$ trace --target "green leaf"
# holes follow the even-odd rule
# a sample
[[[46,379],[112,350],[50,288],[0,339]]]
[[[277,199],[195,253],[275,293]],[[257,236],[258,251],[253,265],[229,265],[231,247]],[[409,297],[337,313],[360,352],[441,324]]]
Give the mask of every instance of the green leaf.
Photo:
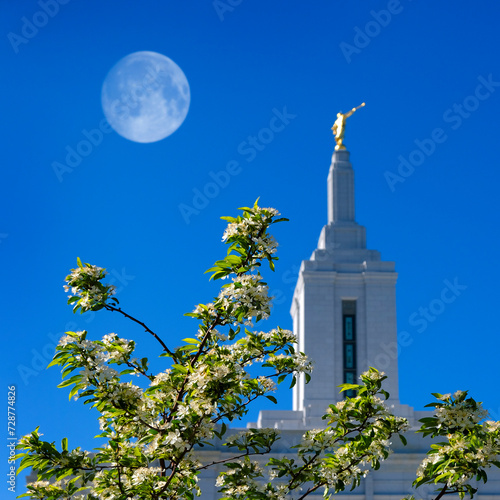
[[[65,438],[63,438],[61,442],[62,450],[64,451],[68,451],[68,440],[65,436]]]
[[[233,254],[229,254],[231,255],[227,255],[224,261],[232,265],[238,264],[242,261],[241,257]]]
[[[47,368],[51,368],[49,367],[60,364],[60,360],[55,358],[47,365]]]
[[[82,386],[80,385],[76,385],[76,386],[72,388],[69,394],[68,399],[71,400],[71,399],[78,391]]]
[[[383,394],[386,400],[389,399],[390,394],[386,391],[382,389],[381,388],[380,393]]]
[[[32,460],[25,460],[23,459],[20,464],[16,472],[16,474],[18,474],[24,469],[31,466],[32,464]]]
[[[70,365],[62,371],[62,379],[64,379],[72,372],[77,368],[71,365]]]
[[[75,383],[80,380],[82,376],[80,375],[76,375],[60,383],[57,387],[60,388],[67,387],[67,386],[72,384]]]
[[[238,253],[243,257],[246,257],[247,255],[247,251],[244,249],[240,247],[235,247],[230,250],[233,250]]]
[[[418,420],[421,422],[425,424],[428,423],[434,423],[438,420],[434,417],[426,417]]]
[[[340,391],[341,392],[342,392],[353,389],[358,389],[359,387],[359,385],[355,384],[346,384],[348,383],[338,386],[341,388]]]
[[[220,269],[221,268],[217,266],[213,266],[215,267],[212,267],[208,269],[203,273],[206,274],[210,272],[219,271]]]
[[[174,364],[173,363],[172,368],[177,370],[181,372],[182,373],[186,374],[188,373],[188,369],[184,366],[179,364]]]
[[[185,342],[191,344],[196,344],[196,345],[200,344],[200,340],[199,339],[191,338],[184,338],[186,339],[181,339]]]
[[[227,271],[219,271],[221,272],[214,273],[210,278],[210,280],[216,280],[226,276],[229,274]]]
[[[182,346],[178,348],[175,350],[176,354],[183,352],[188,352],[190,353],[195,352],[199,349],[198,348],[190,344],[188,345]]]

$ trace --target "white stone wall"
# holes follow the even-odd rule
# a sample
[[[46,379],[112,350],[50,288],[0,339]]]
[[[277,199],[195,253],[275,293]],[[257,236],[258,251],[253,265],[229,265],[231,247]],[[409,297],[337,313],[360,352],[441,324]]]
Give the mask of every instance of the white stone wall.
[[[394,404],[399,404],[397,356],[387,360],[387,350],[397,346],[395,287],[397,275],[394,269],[394,262],[382,262],[378,251],[366,249],[366,230],[354,220],[354,173],[350,163],[348,151],[336,151],[333,156],[327,183],[328,187],[328,205],[329,223],[322,229],[317,248],[310,259],[302,263],[291,312],[300,350],[306,353],[315,363],[313,378],[308,385],[301,378],[294,391],[294,410],[303,411],[305,425],[320,425],[319,419],[328,405],[342,399],[337,387],[344,382],[343,373],[342,300],[355,300],[357,305],[356,324],[356,336],[357,366],[359,374],[370,366],[381,365],[388,376],[387,387]]]

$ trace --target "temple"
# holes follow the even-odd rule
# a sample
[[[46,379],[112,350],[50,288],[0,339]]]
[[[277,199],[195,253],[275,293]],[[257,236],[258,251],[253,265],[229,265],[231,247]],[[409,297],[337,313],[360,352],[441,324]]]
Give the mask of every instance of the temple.
[[[272,427],[284,429],[321,427],[324,423],[321,418],[328,406],[344,397],[337,387],[343,383],[356,383],[360,373],[373,366],[385,372],[388,377],[383,386],[390,394],[389,404],[394,406],[394,412],[409,419],[413,426],[422,415],[399,401],[398,377],[396,305],[395,287],[397,278],[394,261],[382,261],[379,251],[366,248],[366,229],[355,221],[355,201],[354,174],[348,149],[334,151],[327,181],[328,205],[328,220],[321,232],[317,246],[309,259],[302,262],[291,308],[294,332],[298,340],[298,349],[315,362],[313,376],[308,384],[301,378],[294,388],[293,411],[261,411],[257,427]]]
[[[381,260],[380,252],[366,248],[366,229],[355,221],[355,201],[354,174],[348,149],[338,147],[333,154],[327,180],[327,223],[322,229],[317,246],[309,260],[302,261],[291,307],[294,331],[298,340],[298,349],[306,354],[315,364],[311,380],[307,385],[301,377],[293,389],[293,410],[261,410],[257,422],[247,424],[251,428],[273,428],[281,430],[280,438],[270,455],[254,458],[266,462],[272,456],[293,456],[297,451],[292,447],[299,442],[305,430],[324,427],[326,422],[321,418],[328,406],[344,397],[337,387],[342,383],[356,382],[360,373],[372,366],[388,374],[383,386],[390,394],[389,404],[396,415],[406,417],[414,431],[420,427],[418,420],[430,414],[400,403],[398,385],[398,348],[395,287],[397,278],[394,262]],[[425,485],[417,490],[411,489],[417,469],[430,447],[431,441],[410,430],[405,436],[409,442],[404,447],[398,438],[390,445],[394,452],[384,463],[379,470],[369,474],[355,490],[336,494],[334,498],[345,497],[354,500],[398,500],[409,495],[428,500],[435,497],[433,485]],[[487,484],[478,484],[479,492],[474,496],[480,500],[500,500],[500,474],[498,470],[489,470]],[[218,474],[223,470],[223,466],[200,474],[200,484],[203,500],[214,500],[220,497],[214,484]],[[197,452],[202,463],[217,462],[228,458],[231,454],[220,442],[212,448]],[[307,497],[313,499],[323,498],[322,491]],[[239,430],[231,428],[230,434]]]

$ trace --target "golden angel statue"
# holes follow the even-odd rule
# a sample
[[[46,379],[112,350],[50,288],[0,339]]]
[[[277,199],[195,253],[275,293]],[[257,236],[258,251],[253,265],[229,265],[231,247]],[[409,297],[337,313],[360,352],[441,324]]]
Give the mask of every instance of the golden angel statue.
[[[344,135],[345,131],[345,120],[353,114],[357,110],[366,105],[363,101],[363,103],[357,107],[353,108],[347,113],[343,113],[341,112],[337,113],[337,118],[332,128],[333,134],[334,134],[336,143],[335,150],[346,150],[345,146],[343,144]]]

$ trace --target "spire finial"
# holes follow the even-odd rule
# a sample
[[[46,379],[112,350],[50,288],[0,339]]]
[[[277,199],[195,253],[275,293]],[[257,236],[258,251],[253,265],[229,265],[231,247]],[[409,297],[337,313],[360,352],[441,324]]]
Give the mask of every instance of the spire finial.
[[[345,132],[345,120],[353,114],[357,110],[365,106],[364,101],[362,104],[352,109],[346,113],[341,112],[337,113],[337,118],[332,128],[333,134],[335,138],[336,143],[335,150],[344,150],[347,148],[343,145],[343,141]]]

